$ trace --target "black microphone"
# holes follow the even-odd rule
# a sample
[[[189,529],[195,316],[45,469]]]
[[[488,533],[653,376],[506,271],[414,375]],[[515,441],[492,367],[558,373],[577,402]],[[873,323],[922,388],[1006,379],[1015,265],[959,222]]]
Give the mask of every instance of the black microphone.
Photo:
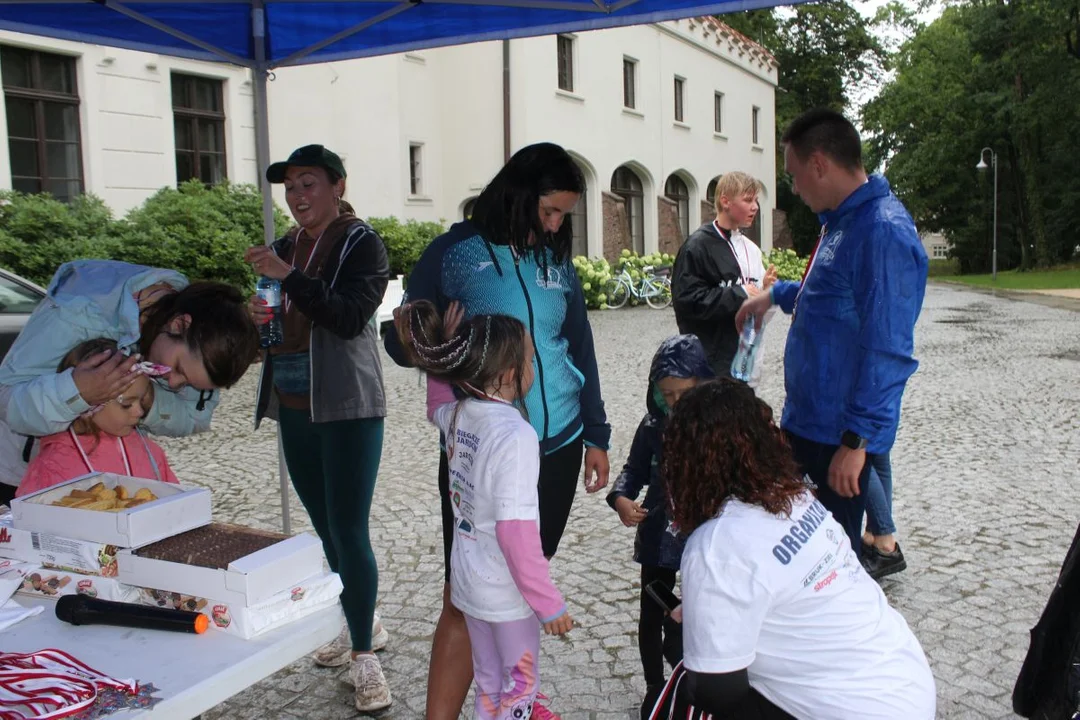
[[[209,626],[209,618],[201,613],[148,606],[138,604],[109,601],[89,597],[85,595],[77,594],[59,597],[56,608],[56,615],[59,620],[76,625],[100,624],[142,629],[173,631],[200,634],[206,631]]]

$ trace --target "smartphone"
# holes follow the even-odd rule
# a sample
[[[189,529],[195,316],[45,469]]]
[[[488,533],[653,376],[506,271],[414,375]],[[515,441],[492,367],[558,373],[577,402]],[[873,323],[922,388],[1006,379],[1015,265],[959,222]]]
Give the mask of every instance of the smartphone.
[[[646,586],[645,590],[653,600],[659,604],[668,614],[681,604],[681,600],[659,579]]]

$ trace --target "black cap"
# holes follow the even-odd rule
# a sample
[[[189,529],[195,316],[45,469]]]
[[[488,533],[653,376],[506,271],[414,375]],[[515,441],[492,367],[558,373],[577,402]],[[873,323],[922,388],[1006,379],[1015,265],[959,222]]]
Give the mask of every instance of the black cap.
[[[289,166],[310,167],[321,167],[343,178],[346,177],[344,166],[339,156],[322,145],[314,144],[295,149],[286,161],[273,163],[266,169],[266,179],[271,183],[283,183]]]

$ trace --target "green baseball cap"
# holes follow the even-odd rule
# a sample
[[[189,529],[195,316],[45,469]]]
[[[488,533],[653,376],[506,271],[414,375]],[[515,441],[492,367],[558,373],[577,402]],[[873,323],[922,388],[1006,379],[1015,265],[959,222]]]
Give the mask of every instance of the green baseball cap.
[[[283,183],[289,166],[306,167],[321,167],[343,178],[347,176],[341,159],[338,155],[321,145],[315,144],[295,149],[287,160],[271,164],[266,171],[266,180],[271,183]]]

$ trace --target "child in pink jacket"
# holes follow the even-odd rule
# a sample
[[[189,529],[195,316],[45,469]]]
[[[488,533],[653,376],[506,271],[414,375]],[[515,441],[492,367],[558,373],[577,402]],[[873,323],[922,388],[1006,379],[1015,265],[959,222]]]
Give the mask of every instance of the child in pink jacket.
[[[169,465],[162,449],[145,435],[138,425],[153,404],[154,388],[150,379],[168,372],[168,368],[143,362],[135,366],[138,375],[129,387],[115,399],[91,409],[73,423],[68,430],[41,438],[39,453],[30,463],[15,496],[24,496],[92,472],[107,472],[174,483],[178,480]],[[77,366],[82,361],[105,352],[118,352],[116,342],[104,339],[95,339],[82,343],[69,352],[61,362],[58,372]]]

